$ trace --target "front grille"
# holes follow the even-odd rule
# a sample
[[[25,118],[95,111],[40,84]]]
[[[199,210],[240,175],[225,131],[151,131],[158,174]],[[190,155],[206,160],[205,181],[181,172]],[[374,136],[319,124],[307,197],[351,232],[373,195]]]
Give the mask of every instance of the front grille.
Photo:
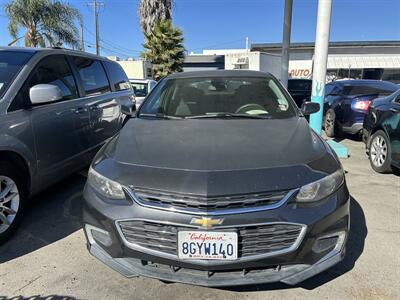
[[[298,224],[284,223],[269,223],[271,224],[252,225],[233,228],[221,227],[215,229],[215,231],[236,231],[238,234],[238,257],[247,257],[264,254],[271,254],[277,252],[281,253],[285,251],[290,251],[299,240],[300,240],[303,226]],[[181,230],[201,230],[192,227],[164,224],[140,220],[130,220],[128,221],[120,221],[118,224],[121,233],[126,241],[133,246],[137,246],[170,255],[177,256],[177,233]]]
[[[272,208],[280,203],[290,195],[291,191],[284,191],[270,192],[250,194],[230,195],[214,197],[210,197],[194,195],[168,193],[160,191],[137,188],[132,188],[132,195],[135,201],[142,205],[151,207],[186,211],[192,213],[205,213],[214,211],[223,212],[229,210],[235,210],[257,208],[261,207],[266,208],[270,207]]]

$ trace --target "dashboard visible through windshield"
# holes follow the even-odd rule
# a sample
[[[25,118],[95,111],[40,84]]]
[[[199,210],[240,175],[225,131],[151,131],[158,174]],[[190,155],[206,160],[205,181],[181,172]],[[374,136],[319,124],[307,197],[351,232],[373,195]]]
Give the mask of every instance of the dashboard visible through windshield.
[[[210,118],[232,118],[236,117],[257,118],[288,118],[296,115],[295,109],[292,103],[285,94],[279,85],[274,79],[266,77],[209,77],[207,78],[180,78],[166,79],[160,82],[148,100],[140,110],[138,117],[153,117],[177,119]]]

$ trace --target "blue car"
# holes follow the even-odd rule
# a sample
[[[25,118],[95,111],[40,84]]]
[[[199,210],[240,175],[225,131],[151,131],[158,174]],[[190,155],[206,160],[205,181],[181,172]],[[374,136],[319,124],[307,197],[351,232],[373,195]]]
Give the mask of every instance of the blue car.
[[[383,97],[391,94],[398,90],[399,86],[390,82],[374,80],[338,80],[330,83],[326,85],[325,90],[324,115],[324,128],[328,137],[339,137],[343,132],[352,135],[358,135],[362,133],[364,117],[368,111],[369,106],[372,100],[379,97]]]

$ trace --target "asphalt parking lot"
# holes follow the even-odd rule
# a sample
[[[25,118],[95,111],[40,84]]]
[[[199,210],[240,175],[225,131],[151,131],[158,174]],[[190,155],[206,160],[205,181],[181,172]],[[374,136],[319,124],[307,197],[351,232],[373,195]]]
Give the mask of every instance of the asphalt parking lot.
[[[311,299],[400,299],[400,293],[400,216],[400,177],[395,175],[381,175],[373,172],[365,155],[363,143],[346,139],[340,142],[349,148],[350,158],[343,161],[352,198],[351,208],[352,218],[351,231],[346,258],[343,262],[331,269],[294,287],[278,284],[216,289],[179,284],[166,284],[156,280],[143,278],[126,279],[93,258],[87,252],[80,220],[81,216],[82,190],[85,180],[84,176],[77,174],[52,188],[35,197],[16,236],[0,248],[0,299],[18,299],[22,298],[37,299],[210,299]]]

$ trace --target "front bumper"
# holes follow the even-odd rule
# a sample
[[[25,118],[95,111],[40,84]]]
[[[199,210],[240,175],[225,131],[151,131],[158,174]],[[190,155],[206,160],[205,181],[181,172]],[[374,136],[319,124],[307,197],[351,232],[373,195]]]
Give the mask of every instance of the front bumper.
[[[333,266],[342,260],[345,252],[344,247],[338,251],[332,251],[313,265],[302,264],[298,264],[254,270],[234,270],[231,272],[219,272],[205,271],[190,269],[175,268],[171,266],[159,264],[143,264],[143,260],[132,258],[112,258],[106,251],[96,244],[89,244],[88,247],[91,254],[105,264],[122,275],[129,278],[131,277],[142,276],[168,281],[212,287],[225,286],[248,285],[265,283],[280,282],[292,285],[297,284]]]
[[[85,232],[88,239],[88,248],[91,254],[110,267],[126,277],[143,276],[169,281],[193,284],[205,286],[227,286],[279,282],[294,285],[327,269],[339,262],[344,256],[346,238],[348,234],[349,222],[349,196],[347,188],[344,184],[337,193],[318,203],[303,205],[289,202],[275,210],[224,216],[224,224],[242,226],[246,224],[277,222],[292,222],[306,225],[306,231],[298,246],[288,253],[237,261],[213,261],[201,262],[180,260],[176,258],[166,257],[149,251],[134,249],[125,243],[116,225],[117,220],[126,220],[138,218],[150,219],[156,222],[172,222],[185,225],[189,224],[193,216],[185,214],[168,212],[142,207],[136,204],[122,204],[110,203],[98,198],[97,194],[88,185],[85,189],[84,223],[87,224]],[[342,240],[331,247],[318,253],[314,251],[313,247],[318,239],[329,235],[333,236],[338,233],[344,233]],[[96,228],[108,234],[108,241],[94,238],[90,231]]]

